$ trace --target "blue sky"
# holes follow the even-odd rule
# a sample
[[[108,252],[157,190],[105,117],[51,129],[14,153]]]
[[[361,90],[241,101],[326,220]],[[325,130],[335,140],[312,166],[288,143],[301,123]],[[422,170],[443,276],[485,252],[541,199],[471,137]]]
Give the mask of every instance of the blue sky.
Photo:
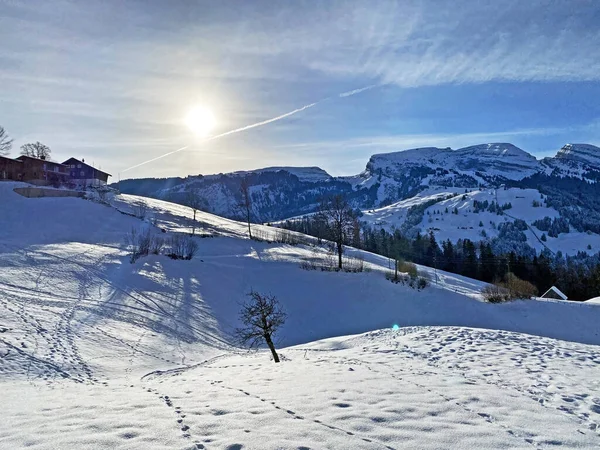
[[[426,1],[378,2],[156,1],[102,1],[55,0],[51,2],[0,0],[0,123],[15,140],[13,154],[25,142],[40,140],[52,148],[54,158],[83,157],[120,178],[217,173],[276,165],[317,165],[335,175],[360,173],[371,154],[425,146],[458,147],[489,142],[510,142],[539,157],[552,155],[566,142],[600,143],[600,3],[593,1]],[[189,109],[198,104],[211,108],[218,122],[214,135],[263,121],[326,98],[330,98],[285,119],[202,143],[182,122]],[[185,146],[186,150],[127,171],[130,167]],[[341,98],[338,94],[374,85],[372,89]]]

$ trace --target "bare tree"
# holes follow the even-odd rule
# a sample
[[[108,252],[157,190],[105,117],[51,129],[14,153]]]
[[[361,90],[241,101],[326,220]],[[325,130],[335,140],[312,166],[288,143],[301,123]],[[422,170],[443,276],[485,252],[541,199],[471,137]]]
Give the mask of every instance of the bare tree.
[[[196,235],[195,234],[196,222],[196,217],[197,211],[201,209],[204,204],[204,200],[197,189],[192,189],[187,192],[186,197],[186,204],[192,209],[193,213],[193,217],[192,236]]]
[[[248,231],[250,239],[252,239],[251,224],[252,201],[250,193],[250,186],[248,177],[244,177],[241,182],[240,187],[240,191],[242,199],[239,205],[245,215],[248,227]]]
[[[317,216],[325,222],[327,229],[328,238],[333,241],[336,247],[338,256],[338,268],[342,270],[342,257],[345,243],[353,236],[353,231],[355,224],[355,215],[347,200],[341,195],[335,195],[335,196],[323,199],[319,207],[319,211]]]
[[[41,159],[49,159],[51,151],[51,149],[47,146],[38,141],[34,143],[28,143],[21,146],[21,155],[28,156]]]
[[[138,200],[133,203],[132,207],[134,216],[142,220],[144,220],[145,219],[148,212],[148,207],[147,203],[143,200]]]
[[[9,137],[5,130],[1,125],[0,128],[0,156],[8,156],[12,147],[13,140],[9,138]]]
[[[283,311],[276,297],[271,295],[263,295],[252,290],[248,295],[249,299],[242,306],[239,317],[244,326],[235,330],[236,335],[241,343],[248,344],[252,347],[256,347],[264,340],[271,351],[275,363],[281,362],[280,361],[273,342],[273,337],[280,327],[285,323],[286,315]]]

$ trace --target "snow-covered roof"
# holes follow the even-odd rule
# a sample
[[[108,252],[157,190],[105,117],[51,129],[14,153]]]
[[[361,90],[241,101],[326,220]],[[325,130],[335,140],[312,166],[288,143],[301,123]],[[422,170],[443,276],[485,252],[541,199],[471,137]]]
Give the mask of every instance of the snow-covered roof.
[[[600,304],[600,297],[597,297],[590,299],[585,302],[585,303]]]
[[[542,298],[552,298],[554,297],[549,297],[549,294],[554,293],[554,294],[559,296],[562,300],[568,300],[568,298],[564,293],[554,286],[553,286],[540,297]]]

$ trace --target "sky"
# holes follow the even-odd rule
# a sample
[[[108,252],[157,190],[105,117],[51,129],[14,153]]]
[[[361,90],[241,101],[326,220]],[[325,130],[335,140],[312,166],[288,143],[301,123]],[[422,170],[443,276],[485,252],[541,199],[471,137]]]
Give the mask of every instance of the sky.
[[[594,0],[514,1],[290,1],[154,1],[0,0],[0,123],[14,140],[13,155],[26,142],[40,141],[51,147],[53,159],[83,158],[113,175],[113,179],[178,176],[227,172],[271,166],[319,166],[333,175],[351,175],[361,172],[372,154],[429,146],[458,148],[483,143],[508,141],[539,157],[551,156],[566,143],[600,143],[600,3]],[[187,113],[198,104],[211,110],[217,121],[210,140],[199,138],[184,124]],[[233,133],[225,133],[274,118],[315,103],[310,107],[270,123]],[[156,159],[185,146],[182,151]]]

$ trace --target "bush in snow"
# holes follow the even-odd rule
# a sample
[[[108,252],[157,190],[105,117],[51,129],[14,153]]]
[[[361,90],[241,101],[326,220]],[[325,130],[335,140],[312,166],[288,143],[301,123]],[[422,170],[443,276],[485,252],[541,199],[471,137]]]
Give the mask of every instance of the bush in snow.
[[[508,273],[503,281],[494,283],[483,288],[481,293],[484,299],[485,300],[491,303],[500,303],[518,299],[530,299],[538,294],[537,288],[531,283],[521,279],[512,273]]]
[[[169,248],[167,255],[168,256],[173,259],[190,260],[194,257],[198,249],[198,245],[196,241],[192,238],[188,236],[179,235],[175,234],[168,240],[167,245]]]
[[[485,286],[482,290],[481,293],[485,301],[492,303],[501,303],[509,301],[511,299],[508,290],[498,285],[493,284]]]
[[[126,235],[125,240],[130,256],[130,262],[133,263],[143,256],[147,256],[151,251],[151,249],[155,249],[157,245],[156,238],[153,234],[150,228],[139,230],[133,227],[130,232]]]
[[[248,295],[249,299],[242,304],[239,318],[244,327],[235,329],[235,333],[241,344],[250,344],[250,347],[255,347],[259,345],[264,341],[271,351],[273,358],[276,363],[280,361],[273,342],[273,337],[281,326],[285,323],[286,315],[283,311],[276,297],[271,295],[264,295],[252,290]]]
[[[401,260],[397,260],[397,271],[400,272],[405,273],[412,279],[416,279],[418,276],[418,272],[417,267],[414,263],[406,261]]]

